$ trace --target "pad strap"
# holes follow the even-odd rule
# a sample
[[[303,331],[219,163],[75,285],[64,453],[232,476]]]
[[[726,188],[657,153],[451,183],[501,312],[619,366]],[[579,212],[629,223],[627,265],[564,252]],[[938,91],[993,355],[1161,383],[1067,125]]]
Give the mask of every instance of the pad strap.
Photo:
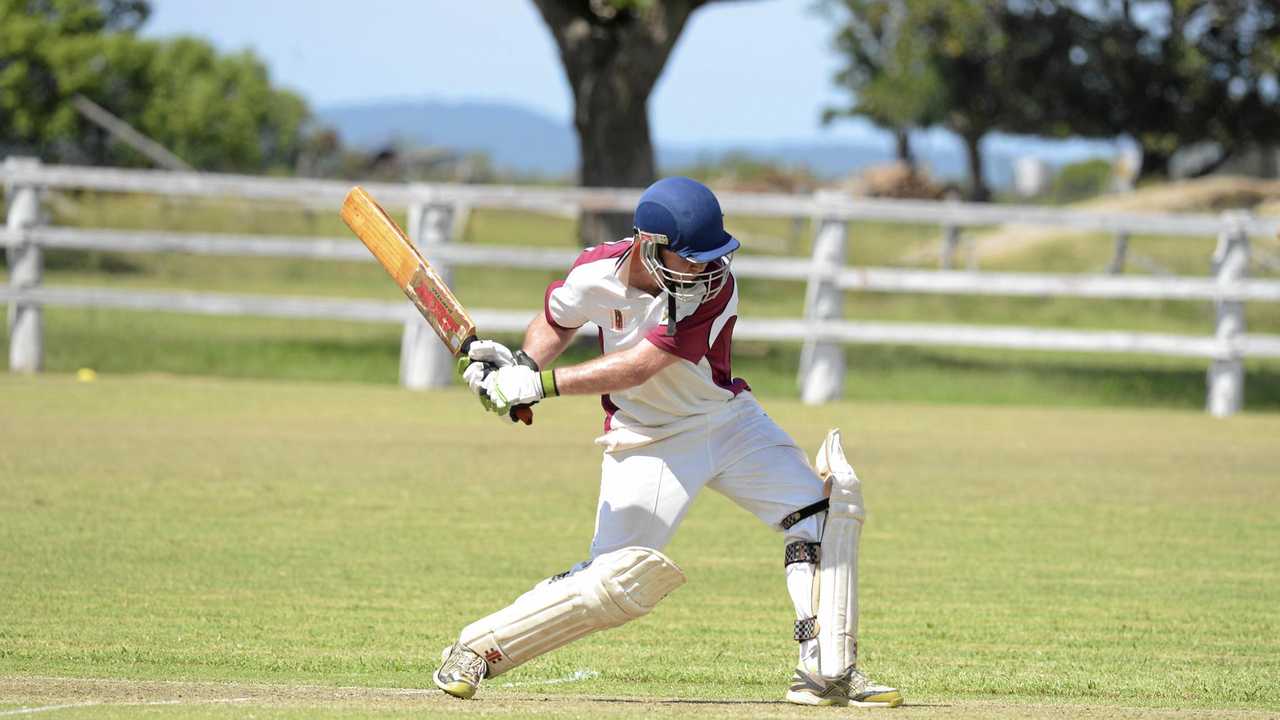
[[[814,639],[818,637],[817,624],[817,617],[810,617],[804,619],[795,621],[794,638],[797,642],[802,642]]]
[[[785,559],[784,566],[799,563],[818,564],[820,555],[820,543],[809,543],[800,541],[787,544],[785,548]]]
[[[784,517],[779,523],[782,529],[787,530],[801,521],[820,512],[827,510],[829,505],[829,499],[824,498],[816,502],[801,508]]]

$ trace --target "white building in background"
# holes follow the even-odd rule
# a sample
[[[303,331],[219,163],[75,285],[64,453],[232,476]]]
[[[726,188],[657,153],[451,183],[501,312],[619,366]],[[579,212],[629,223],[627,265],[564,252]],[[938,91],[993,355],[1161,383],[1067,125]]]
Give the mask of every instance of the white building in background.
[[[1133,190],[1142,166],[1143,156],[1141,146],[1134,142],[1127,142],[1120,145],[1113,160],[1113,185],[1112,190],[1118,192],[1127,192]]]
[[[1013,161],[1014,179],[1014,189],[1019,197],[1027,198],[1039,195],[1047,190],[1052,178],[1052,173],[1048,164],[1037,156],[1022,156]]]

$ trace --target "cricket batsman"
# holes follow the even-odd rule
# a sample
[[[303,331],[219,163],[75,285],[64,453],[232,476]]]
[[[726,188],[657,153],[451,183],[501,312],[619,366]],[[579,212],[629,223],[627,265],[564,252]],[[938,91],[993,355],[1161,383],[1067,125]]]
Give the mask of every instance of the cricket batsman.
[[[604,448],[595,533],[587,560],[534,586],[510,605],[463,628],[456,642],[445,650],[433,682],[448,695],[471,699],[480,683],[591,633],[640,618],[686,580],[680,568],[662,552],[700,490],[711,487],[784,534],[785,583],[795,608],[799,658],[785,699],[803,705],[898,706],[903,700],[900,691],[874,682],[857,667],[857,564],[860,533],[865,514],[859,479],[844,454],[838,429],[828,432],[811,469],[798,445],[762,410],[745,381],[731,374],[731,348],[739,295],[729,260],[740,243],[724,229],[721,208],[711,190],[690,178],[663,178],[644,191],[635,211],[633,237],[584,250],[563,280],[547,287],[543,312],[529,324],[522,350],[514,352],[494,341],[475,341],[464,359],[464,379],[488,409],[512,424],[512,408],[564,395],[599,394],[605,412],[604,433],[595,441]],[[586,322],[597,326],[603,355],[587,362],[548,369]]]

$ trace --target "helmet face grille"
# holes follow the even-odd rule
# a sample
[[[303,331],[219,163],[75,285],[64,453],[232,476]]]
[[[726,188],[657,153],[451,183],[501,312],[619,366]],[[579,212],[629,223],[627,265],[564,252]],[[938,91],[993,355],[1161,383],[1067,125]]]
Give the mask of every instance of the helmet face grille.
[[[642,263],[645,268],[655,279],[663,291],[671,295],[681,302],[692,302],[715,297],[727,281],[732,254],[727,255],[708,263],[701,272],[689,273],[672,270],[663,264],[659,255],[659,247],[670,244],[668,238],[664,235],[642,231],[637,229],[635,233]]]

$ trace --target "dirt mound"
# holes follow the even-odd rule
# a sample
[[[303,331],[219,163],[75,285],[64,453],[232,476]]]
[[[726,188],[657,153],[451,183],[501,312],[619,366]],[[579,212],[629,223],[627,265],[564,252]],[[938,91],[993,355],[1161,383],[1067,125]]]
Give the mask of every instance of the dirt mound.
[[[860,175],[844,183],[844,189],[856,196],[907,199],[917,199],[934,200],[944,198],[948,188],[935,180],[926,172],[901,162],[896,162],[891,164],[872,166],[866,169]]]
[[[1247,209],[1264,214],[1259,210],[1268,206],[1280,211],[1280,181],[1267,180],[1230,176],[1213,177],[1181,181],[1143,188],[1127,193],[1102,196],[1071,206],[1092,210],[1168,212],[1214,212],[1232,209]]]

